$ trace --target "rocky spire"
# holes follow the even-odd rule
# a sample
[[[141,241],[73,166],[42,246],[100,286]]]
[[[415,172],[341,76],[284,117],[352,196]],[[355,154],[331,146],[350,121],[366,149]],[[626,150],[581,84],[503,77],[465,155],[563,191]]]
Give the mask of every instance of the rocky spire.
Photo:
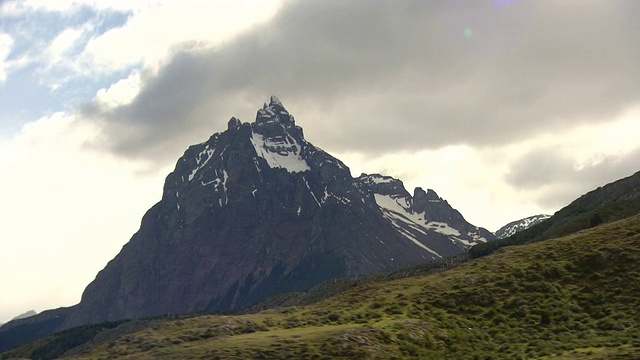
[[[228,125],[228,130],[234,130],[240,127],[241,125],[241,121],[238,119],[234,117],[233,117],[229,120]]]
[[[277,105],[283,107],[283,106],[280,100],[277,96],[273,95],[270,98],[270,106]]]
[[[287,127],[291,127],[295,126],[295,120],[284,107],[281,101],[275,96],[271,96],[270,101],[268,106],[265,102],[262,109],[258,110],[256,117],[256,124],[267,124],[276,122],[281,124]]]

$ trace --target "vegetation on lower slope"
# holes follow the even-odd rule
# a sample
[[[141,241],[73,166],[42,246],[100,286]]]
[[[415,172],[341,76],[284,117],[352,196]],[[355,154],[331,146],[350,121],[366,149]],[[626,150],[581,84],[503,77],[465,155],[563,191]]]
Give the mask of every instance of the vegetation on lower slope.
[[[320,359],[634,359],[640,358],[640,215],[564,237],[524,246],[503,248],[493,255],[467,263],[446,272],[391,281],[365,284],[309,306],[278,309],[238,316],[203,316],[156,323],[141,331],[124,335],[96,346],[66,353],[69,358],[80,359],[138,358],[189,359],[282,359],[297,358]],[[20,348],[4,356],[29,356],[38,348]]]
[[[496,250],[507,246],[528,244],[548,239],[564,236],[605,223],[611,222],[626,218],[640,213],[640,171],[631,176],[611,183],[585,194],[557,212],[550,218],[509,237],[476,245],[469,250],[470,257],[475,258],[488,255]]]
[[[285,293],[277,295],[248,308],[228,311],[227,314],[237,315],[251,313],[255,313],[264,310],[285,307],[310,305],[349,290],[356,287],[376,282],[382,282],[437,273],[451,269],[469,260],[469,256],[465,252],[454,256],[447,257],[418,265],[399,269],[388,273],[377,273],[351,278],[334,279],[321,284],[305,291]]]

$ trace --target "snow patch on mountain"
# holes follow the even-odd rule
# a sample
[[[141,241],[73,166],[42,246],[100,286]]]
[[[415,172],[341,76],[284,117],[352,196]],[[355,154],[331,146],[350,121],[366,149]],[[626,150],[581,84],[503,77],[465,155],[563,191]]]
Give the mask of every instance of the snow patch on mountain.
[[[314,193],[309,184],[306,178],[303,175],[303,179],[307,188],[315,201],[317,203],[318,207],[320,207],[322,206],[320,202]]]
[[[410,212],[410,204],[406,198],[396,198],[390,195],[374,194],[375,199],[377,204],[382,208],[396,213],[403,216],[407,215],[408,216],[413,217]],[[421,218],[417,220],[422,220]]]
[[[197,155],[195,159],[196,161],[197,167],[192,170],[188,177],[188,181],[192,181],[195,177],[198,171],[204,167],[209,161],[215,150],[215,149],[209,147],[207,144],[204,149]]]
[[[487,242],[488,240],[484,237],[478,234],[479,233],[469,232],[468,234],[473,240],[475,242],[474,245],[478,243],[479,242]],[[477,231],[480,229],[476,228],[476,232]]]
[[[442,258],[442,256],[437,253],[420,242],[416,237],[406,230],[399,226],[396,226],[396,229],[406,238],[413,242],[413,243],[427,251],[433,255],[437,257]]]
[[[418,246],[435,256],[441,258],[442,256],[419,241],[416,236],[415,232],[428,236],[423,224],[425,218],[419,214],[415,214],[411,212],[411,205],[408,199],[394,197],[390,195],[374,194],[375,199],[382,212],[384,217],[389,220],[393,227],[406,238]]]
[[[540,215],[536,215],[525,218],[511,222],[502,227],[494,233],[497,238],[505,238],[513,235],[518,232],[525,230],[551,217],[551,215],[542,214]]]
[[[302,147],[292,136],[268,138],[260,134],[252,132],[251,142],[255,150],[257,155],[263,158],[271,168],[281,168],[286,170],[290,173],[303,172],[311,170],[306,160],[302,158],[300,152]]]
[[[439,233],[446,235],[460,236],[461,235],[459,231],[454,228],[450,227],[447,223],[431,221],[426,225],[432,230]]]

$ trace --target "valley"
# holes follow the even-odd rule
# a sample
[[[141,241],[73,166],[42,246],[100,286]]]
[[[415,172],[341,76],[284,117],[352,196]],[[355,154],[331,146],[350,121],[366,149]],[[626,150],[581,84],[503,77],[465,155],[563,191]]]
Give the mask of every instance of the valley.
[[[83,346],[64,350],[66,358],[79,359],[113,358],[236,359],[277,359],[300,358],[327,359],[502,359],[633,359],[640,356],[640,284],[627,280],[640,277],[640,216],[636,216],[559,238],[528,245],[504,248],[487,257],[467,262],[453,269],[435,274],[361,285],[314,304],[267,310],[258,313],[234,316],[207,315],[173,320],[152,319],[143,330],[125,334],[101,343],[99,333]],[[56,348],[65,337],[64,332],[4,355],[3,359],[21,355],[26,356],[41,349]],[[126,327],[126,323],[102,330],[104,334]]]

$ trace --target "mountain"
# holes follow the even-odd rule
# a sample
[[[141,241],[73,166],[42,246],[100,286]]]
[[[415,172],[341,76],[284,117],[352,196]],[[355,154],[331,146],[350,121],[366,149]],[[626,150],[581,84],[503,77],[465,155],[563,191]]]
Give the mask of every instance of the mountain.
[[[13,348],[18,345],[31,342],[54,333],[62,328],[64,322],[67,316],[73,309],[73,307],[61,308],[44,311],[38,314],[27,318],[14,320],[0,326],[0,353]]]
[[[434,191],[416,188],[411,195],[400,180],[377,174],[353,177],[344,163],[305,140],[302,129],[277,98],[273,97],[257,113],[255,121],[250,124],[231,117],[226,131],[214,134],[205,142],[189,147],[166,179],[161,200],[144,214],[139,230],[86,288],[78,305],[52,313],[63,329],[85,324],[160,315],[222,310],[245,307],[280,293],[307,289],[328,280],[388,271],[461,253],[476,244],[495,239],[489,231],[470,224]]]
[[[460,213],[449,205],[447,201],[438,196],[432,188],[425,191],[421,187],[416,187],[412,196],[408,193],[401,181],[388,176],[363,174],[355,179],[359,187],[367,194],[373,194],[376,203],[384,216],[398,232],[421,247],[428,247],[435,256],[440,258],[444,255],[452,255],[460,252],[456,250],[450,251],[450,242],[460,248],[465,249],[478,243],[482,243],[495,238],[488,230],[474,226],[468,223]]]
[[[37,315],[37,312],[33,310],[29,310],[29,311],[14,317],[12,320],[26,319],[27,318]]]
[[[412,197],[399,180],[379,175],[364,175],[354,179],[345,164],[305,140],[302,130],[277,98],[273,97],[258,112],[254,123],[242,123],[236,118],[231,119],[225,132],[215,134],[207,141],[189,148],[166,179],[162,200],[146,213],[140,230],[85,290],[78,308],[68,320],[68,326],[119,319],[174,313],[221,310],[247,306],[280,292],[305,289],[330,279],[390,270],[459,253],[470,246],[493,238],[488,231],[473,226],[432,191],[415,190]]]
[[[527,244],[570,234],[631,216],[640,213],[640,171],[632,175],[597,188],[581,196],[546,220],[508,237],[487,243],[475,245],[468,251],[472,257],[478,257],[490,254],[497,249],[507,246]]]
[[[535,215],[511,222],[498,229],[494,234],[498,239],[505,238],[515,234],[516,233],[527,229],[532,226],[536,225],[538,223],[551,217],[551,215],[540,214],[542,215]]]
[[[310,305],[276,309],[240,316],[201,316],[177,319],[153,319],[87,326],[62,332],[4,355],[3,359],[27,357],[89,359],[129,358],[198,359],[398,359],[568,359],[595,360],[640,358],[640,278],[629,274],[640,274],[640,216],[635,216],[564,237],[498,251],[492,256],[468,262],[446,272],[364,284],[350,287],[338,295]]]

